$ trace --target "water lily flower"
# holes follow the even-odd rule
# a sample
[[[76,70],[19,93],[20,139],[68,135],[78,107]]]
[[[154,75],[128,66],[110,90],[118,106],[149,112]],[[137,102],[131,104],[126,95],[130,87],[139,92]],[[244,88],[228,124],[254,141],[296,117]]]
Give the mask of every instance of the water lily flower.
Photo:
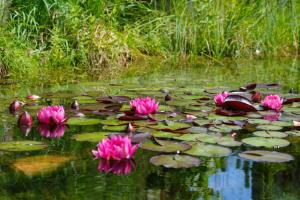
[[[264,100],[262,102],[263,107],[277,111],[278,111],[282,108],[283,100],[284,99],[281,99],[279,95],[268,95],[270,96],[266,96]]]
[[[31,115],[26,111],[22,113],[19,117],[18,122],[19,126],[32,126],[33,122],[33,119]]]
[[[65,114],[64,107],[62,106],[49,106],[47,107],[41,108],[38,113],[37,116],[39,123],[48,124],[62,124],[65,120]]]
[[[294,119],[293,124],[295,127],[299,127],[300,125],[300,121],[295,121]]]
[[[65,125],[53,125],[43,124],[39,124],[37,128],[38,132],[44,137],[51,138],[60,138],[64,135],[65,131]]]
[[[223,92],[218,94],[214,97],[214,101],[217,106],[222,106],[222,105],[227,97],[229,96],[229,92]]]
[[[131,144],[131,140],[129,137],[125,136],[125,137],[119,135],[115,135],[110,138],[104,139],[97,146],[97,150],[92,150],[92,152],[96,159],[101,158],[108,160],[115,160],[130,159],[133,155],[137,149],[138,145],[133,145]]]
[[[196,119],[197,117],[193,115],[187,114],[186,116],[186,120],[190,120],[189,121]]]
[[[104,160],[100,160],[98,166],[98,171],[102,173],[102,172],[106,173],[110,173],[110,172],[114,174],[121,175],[125,175],[131,173],[132,169],[133,166],[134,168],[134,161],[131,159],[125,159],[118,161]]]
[[[40,99],[41,97],[37,95],[30,95],[26,97],[27,99],[34,100]]]
[[[27,137],[31,131],[32,127],[33,126],[19,125],[19,128],[22,133]]]
[[[76,100],[74,100],[71,105],[71,108],[75,110],[78,110],[79,108],[79,102]]]
[[[136,114],[145,115],[147,115],[155,113],[158,109],[159,107],[158,103],[155,102],[155,100],[149,97],[144,97],[146,98],[137,98],[131,101],[130,102],[131,109],[135,111]]]

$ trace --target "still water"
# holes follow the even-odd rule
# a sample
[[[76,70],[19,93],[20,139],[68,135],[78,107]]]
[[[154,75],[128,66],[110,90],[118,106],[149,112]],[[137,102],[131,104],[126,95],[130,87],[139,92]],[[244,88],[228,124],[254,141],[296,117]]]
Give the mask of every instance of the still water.
[[[76,84],[58,83],[40,87],[41,83],[36,86],[22,86],[22,84],[11,84],[1,86],[0,93],[1,100],[0,104],[1,112],[0,117],[1,141],[22,140],[32,140],[41,141],[49,146],[44,150],[27,152],[0,152],[0,199],[85,199],[138,200],[213,199],[238,200],[263,199],[300,199],[300,140],[295,137],[289,147],[284,148],[279,152],[286,152],[294,156],[295,160],[285,163],[265,163],[249,161],[238,157],[238,152],[248,149],[244,144],[238,148],[233,148],[233,153],[227,157],[202,158],[202,164],[198,167],[183,169],[169,169],[151,164],[148,159],[161,153],[139,149],[134,156],[134,161],[128,164],[132,173],[124,175],[103,172],[98,170],[99,160],[94,160],[90,150],[95,149],[96,143],[88,142],[80,142],[73,139],[73,135],[92,132],[103,131],[103,125],[75,126],[65,126],[59,136],[44,135],[37,131],[37,121],[30,132],[22,132],[17,125],[17,116],[10,114],[7,108],[10,102],[16,99],[24,100],[29,104],[22,109],[29,111],[34,117],[40,106],[51,105],[64,105],[69,116],[76,115],[69,108],[73,98],[78,98],[88,117],[103,119],[107,116],[100,116],[89,111],[103,108],[95,101],[96,97],[110,95],[123,95],[133,97],[146,95],[160,97],[156,92],[163,88],[170,90],[170,93],[177,90],[194,91],[218,87],[225,90],[236,89],[248,83],[256,82],[271,83],[280,83],[282,87],[280,92],[286,92],[291,89],[295,92],[300,91],[300,62],[296,60],[276,61],[244,61],[216,66],[197,65],[193,67],[183,67],[179,68],[150,66],[147,70],[135,70],[114,80],[106,81],[81,81]],[[28,94],[35,94],[42,97],[37,103],[24,99]],[[53,155],[44,162],[42,155]],[[89,95],[90,99],[81,98],[81,94]]]

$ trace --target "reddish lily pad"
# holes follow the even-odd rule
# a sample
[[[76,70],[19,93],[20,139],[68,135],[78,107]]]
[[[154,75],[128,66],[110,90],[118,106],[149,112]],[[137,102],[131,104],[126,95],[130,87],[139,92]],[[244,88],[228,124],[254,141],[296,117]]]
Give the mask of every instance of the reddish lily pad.
[[[253,112],[258,110],[252,104],[249,100],[244,97],[237,95],[229,95],[225,100],[222,106],[223,107],[232,110],[242,111],[249,112]]]

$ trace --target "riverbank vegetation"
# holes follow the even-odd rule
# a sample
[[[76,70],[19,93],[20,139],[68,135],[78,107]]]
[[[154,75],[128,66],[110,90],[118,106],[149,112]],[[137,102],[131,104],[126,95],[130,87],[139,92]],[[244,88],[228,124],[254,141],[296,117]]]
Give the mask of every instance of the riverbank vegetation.
[[[26,75],[34,76],[53,71],[62,71],[99,78],[107,74],[111,75],[139,60],[157,57],[161,60],[168,60],[175,61],[179,58],[196,60],[207,59],[218,62],[224,58],[253,58],[269,56],[298,56],[299,38],[300,3],[295,0],[250,0],[244,1],[228,0],[224,1],[210,0],[147,0],[143,1],[137,0],[34,0],[30,1],[16,0],[6,1],[0,0],[0,72],[2,76],[18,77]]]

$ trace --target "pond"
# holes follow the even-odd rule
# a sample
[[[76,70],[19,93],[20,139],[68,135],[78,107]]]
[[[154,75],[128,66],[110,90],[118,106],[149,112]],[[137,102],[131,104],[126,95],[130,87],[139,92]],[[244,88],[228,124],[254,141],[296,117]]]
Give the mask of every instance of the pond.
[[[278,94],[283,97],[290,98],[299,97],[300,85],[299,60],[269,61],[259,60],[257,61],[243,61],[215,66],[196,65],[192,67],[148,66],[148,70],[131,72],[115,80],[107,81],[82,82],[75,84],[52,84],[45,87],[26,87],[21,84],[5,85],[1,87],[1,107],[0,182],[1,199],[10,199],[136,199],[140,200],[171,199],[228,199],[232,200],[263,199],[300,199],[300,128],[293,125],[293,121],[300,121],[300,104],[296,102],[284,105],[279,116],[271,111],[248,112],[242,116],[227,116],[215,114],[214,95],[219,92],[236,90],[251,83],[277,83],[281,85],[259,85],[253,90],[261,92],[263,96],[270,94]],[[96,148],[98,141],[113,133],[125,134],[129,122],[134,126],[135,133],[129,133],[136,142],[143,141],[130,161],[106,162],[93,157],[92,150]],[[49,105],[63,105],[69,118],[65,125],[57,126],[53,128],[45,127],[37,123],[36,114],[40,108]],[[130,114],[129,98],[133,99],[142,96],[150,96],[159,102],[159,111],[148,119],[140,120]],[[18,117],[22,111],[27,111],[35,118],[32,127],[18,127]],[[26,102],[18,112],[9,113],[8,105],[16,99]],[[76,99],[79,103],[79,109],[73,111],[70,105]],[[30,100],[25,97],[32,94],[40,96],[39,100]],[[274,114],[278,121],[270,121],[266,118]],[[196,116],[196,119],[186,120],[186,115]],[[120,119],[124,112],[129,114],[125,115],[126,121]],[[247,153],[240,153],[251,150],[263,150]],[[168,93],[171,101],[164,101]],[[165,159],[159,159],[159,155],[167,155]]]

